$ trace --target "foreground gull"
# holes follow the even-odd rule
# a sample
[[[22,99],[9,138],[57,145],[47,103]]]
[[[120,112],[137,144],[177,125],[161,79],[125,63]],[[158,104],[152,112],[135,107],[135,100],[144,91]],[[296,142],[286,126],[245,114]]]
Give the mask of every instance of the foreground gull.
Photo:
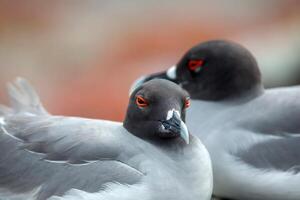
[[[300,200],[300,87],[290,87],[264,90],[262,85],[260,72],[254,57],[243,47],[230,41],[209,41],[196,46],[188,51],[176,66],[165,72],[159,73],[141,79],[136,83],[139,84],[157,77],[169,79],[179,84],[190,93],[192,100],[192,105],[187,114],[187,124],[192,132],[198,136],[207,148],[212,158],[214,177],[214,194],[218,196],[235,199],[270,200]]]
[[[209,200],[212,192],[212,172],[210,160],[208,153],[200,141],[188,133],[185,123],[185,110],[189,103],[187,93],[175,84],[165,80],[156,80],[148,82],[135,90],[131,96],[124,124],[116,122],[50,115],[42,106],[36,93],[24,79],[18,79],[15,84],[8,87],[12,105],[11,108],[1,107],[0,132],[0,199],[11,200],[43,200],[47,199],[58,200],[162,200],[170,199],[179,200]]]

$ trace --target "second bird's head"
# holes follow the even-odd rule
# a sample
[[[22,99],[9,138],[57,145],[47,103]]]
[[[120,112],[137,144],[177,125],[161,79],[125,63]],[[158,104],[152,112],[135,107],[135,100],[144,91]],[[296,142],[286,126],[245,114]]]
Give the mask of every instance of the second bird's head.
[[[189,135],[188,130],[185,124],[185,110],[189,107],[190,101],[188,93],[184,90],[174,83],[167,80],[159,79],[154,79],[143,84],[136,88],[131,94],[127,111],[126,117],[124,121],[124,127],[130,132],[139,137],[157,140],[168,140],[180,138],[188,144],[189,142]]]
[[[135,82],[132,87],[133,89],[144,82],[157,78],[163,78],[174,82],[178,84],[183,88],[188,91],[192,99],[206,100],[210,100],[214,101],[219,100],[223,100],[227,98],[232,98],[249,93],[249,91],[262,90],[261,75],[256,60],[248,50],[239,44],[230,41],[220,40],[213,40],[201,43],[188,50],[175,66],[171,67],[169,70],[142,77]]]

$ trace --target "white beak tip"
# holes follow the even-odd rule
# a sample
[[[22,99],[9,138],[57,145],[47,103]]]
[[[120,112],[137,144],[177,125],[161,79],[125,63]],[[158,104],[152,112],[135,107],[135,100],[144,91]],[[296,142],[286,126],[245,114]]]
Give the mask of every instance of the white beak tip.
[[[181,122],[181,130],[180,135],[182,139],[187,143],[185,144],[189,144],[189,133],[186,125],[182,120]]]

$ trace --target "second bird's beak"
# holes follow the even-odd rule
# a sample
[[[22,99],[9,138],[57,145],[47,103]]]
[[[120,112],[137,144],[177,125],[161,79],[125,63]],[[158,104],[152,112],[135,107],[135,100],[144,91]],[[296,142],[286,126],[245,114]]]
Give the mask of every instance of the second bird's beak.
[[[162,121],[162,124],[165,130],[167,130],[174,134],[179,134],[182,139],[187,143],[185,144],[189,144],[189,133],[186,125],[182,120],[180,117],[179,112],[173,109],[168,112],[168,115],[166,120]]]

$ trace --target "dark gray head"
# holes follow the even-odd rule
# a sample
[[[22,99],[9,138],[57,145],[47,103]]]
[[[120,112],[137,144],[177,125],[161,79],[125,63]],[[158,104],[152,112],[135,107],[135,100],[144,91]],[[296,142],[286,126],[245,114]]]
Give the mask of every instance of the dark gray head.
[[[174,83],[163,79],[155,79],[141,85],[133,91],[130,97],[129,103],[125,120],[124,121],[124,127],[131,133],[139,137],[155,140],[167,139],[168,140],[180,137],[187,143],[189,142],[189,135],[185,123],[185,111],[189,104],[189,96],[187,92]]]
[[[177,65],[164,72],[151,75],[143,79],[143,82],[156,78],[164,78],[170,80],[179,84],[188,91],[193,99],[212,100],[220,100],[237,97],[242,95],[246,95],[250,92],[256,92],[261,91],[262,87],[261,76],[256,60],[249,51],[240,45],[233,42],[220,40],[214,40],[198,44],[190,49],[182,58]]]

